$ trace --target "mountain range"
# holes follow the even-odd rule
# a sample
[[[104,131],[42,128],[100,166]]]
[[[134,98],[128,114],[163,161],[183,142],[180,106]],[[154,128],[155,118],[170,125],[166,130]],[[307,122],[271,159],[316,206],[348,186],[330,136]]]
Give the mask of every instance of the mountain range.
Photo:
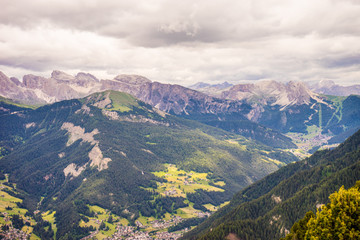
[[[335,83],[334,81],[330,80],[321,80],[321,81],[314,83],[309,83],[308,85],[311,90],[318,93],[328,95],[343,96],[356,95],[360,95],[360,86],[359,84],[347,86],[342,86]]]
[[[0,95],[12,99],[30,104],[43,104],[64,100],[84,97],[92,93],[108,90],[126,92],[152,106],[168,113],[194,120],[248,137],[273,147],[290,148],[303,145],[301,141],[306,141],[307,145],[302,151],[308,152],[315,147],[319,147],[323,145],[340,143],[357,130],[360,125],[358,118],[359,101],[357,96],[352,95],[347,97],[329,96],[316,93],[309,89],[305,84],[297,82],[281,83],[274,81],[267,81],[254,84],[246,84],[232,85],[227,83],[211,86],[201,84],[192,87],[200,89],[207,87],[221,89],[221,94],[216,97],[178,85],[164,84],[157,82],[153,82],[144,77],[135,75],[119,75],[111,80],[99,80],[91,74],[79,73],[75,77],[59,71],[53,71],[50,78],[46,78],[32,75],[24,75],[22,82],[14,78],[9,78],[4,74],[0,72]],[[317,140],[312,142],[315,133]]]
[[[54,70],[50,78],[26,74],[21,81],[0,72],[0,120],[0,206],[0,221],[17,226],[21,218],[27,220],[33,234],[44,239],[80,239],[89,235],[102,239],[108,236],[131,236],[143,239],[170,237],[178,238],[189,226],[201,225],[184,235],[184,239],[276,239],[284,236],[295,222],[309,210],[315,210],[317,206],[326,203],[328,195],[341,185],[352,186],[358,178],[359,131],[336,149],[319,151],[301,162],[295,155],[303,157],[323,146],[334,147],[356,132],[360,127],[360,95],[334,96],[315,93],[307,85],[297,82],[281,83],[274,81],[234,85],[226,83],[217,85],[196,84],[195,90],[178,85],[157,83],[138,75],[119,75],[112,79],[100,80],[88,73],[79,73],[74,76]],[[209,219],[205,218],[219,208]],[[199,92],[206,88],[209,93]]]
[[[84,98],[62,101],[34,109],[14,103],[7,99],[0,100],[1,152],[0,168],[3,174],[8,174],[8,185],[12,187],[8,194],[23,198],[22,205],[34,219],[39,218],[34,212],[52,212],[55,219],[52,230],[56,227],[56,239],[80,238],[89,234],[90,226],[85,224],[95,217],[91,210],[95,205],[112,212],[114,218],[134,224],[141,220],[143,225],[152,224],[143,219],[164,219],[177,216],[188,218],[202,212],[207,213],[206,204],[217,207],[229,200],[233,193],[285,165],[298,159],[290,153],[256,143],[239,135],[231,133],[190,120],[176,117],[159,110],[127,94],[108,90],[103,92],[92,94]],[[198,199],[212,199],[205,203]],[[172,177],[166,178],[171,173]]]

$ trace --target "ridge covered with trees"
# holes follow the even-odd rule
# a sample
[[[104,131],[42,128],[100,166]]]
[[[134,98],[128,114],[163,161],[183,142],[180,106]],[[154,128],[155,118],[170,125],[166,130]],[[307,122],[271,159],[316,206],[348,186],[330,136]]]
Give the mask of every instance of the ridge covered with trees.
[[[272,172],[284,165],[297,160],[295,156],[287,152],[250,141],[239,135],[231,133],[196,122],[175,117],[159,111],[127,94],[107,90],[82,99],[67,100],[33,109],[15,105],[8,101],[1,101],[0,124],[2,128],[0,140],[4,149],[0,161],[0,169],[9,175],[9,184],[16,184],[18,190],[23,197],[23,206],[31,212],[38,210],[42,212],[53,211],[57,226],[56,239],[80,238],[88,235],[91,229],[79,225],[82,221],[90,216],[86,206],[98,206],[126,219],[131,224],[135,225],[136,220],[142,216],[163,217],[166,213],[170,214],[188,204],[184,198],[172,196],[164,196],[151,189],[157,189],[157,183],[165,182],[163,178],[155,176],[153,172],[165,170],[164,164],[173,164],[185,171],[192,171],[210,174],[209,185],[218,180],[224,183],[219,187],[226,193],[197,192],[187,196],[196,202],[198,209],[208,202],[215,204],[228,200],[233,193]],[[198,200],[199,196],[217,196],[216,202]]]
[[[242,190],[234,196],[229,205],[221,209],[193,230],[185,235],[182,239],[224,239],[230,234],[234,234],[240,239],[278,239],[285,236],[289,231],[294,223],[305,216],[308,211],[316,211],[316,206],[329,203],[328,195],[336,191],[342,186],[346,188],[353,186],[360,177],[360,130],[335,149],[331,150],[318,151],[310,157],[299,162],[290,164],[280,169],[272,174]]]

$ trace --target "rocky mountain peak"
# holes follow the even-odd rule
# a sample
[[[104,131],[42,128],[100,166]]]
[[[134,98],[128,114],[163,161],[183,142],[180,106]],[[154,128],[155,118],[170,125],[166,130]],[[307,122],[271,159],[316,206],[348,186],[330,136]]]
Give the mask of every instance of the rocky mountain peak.
[[[222,93],[222,97],[225,98],[235,100],[245,100],[249,102],[255,102],[265,104],[277,105],[284,106],[292,105],[309,104],[312,98],[316,98],[316,94],[312,92],[308,89],[306,85],[300,82],[290,82],[286,84],[281,83],[276,81],[271,80],[269,81],[265,81],[254,84],[242,84],[236,85],[232,87],[228,90]]]
[[[87,73],[80,72],[75,76],[76,80],[80,81],[78,80],[86,81],[99,82],[99,81],[96,77],[91,74]]]
[[[0,73],[0,79],[7,79],[8,78],[1,70]]]
[[[73,81],[75,78],[73,76],[63,72],[62,71],[54,70],[51,75],[51,78],[56,80],[58,82],[65,82],[67,83]]]
[[[10,80],[4,73],[0,71],[0,89],[4,91],[5,91],[16,88],[16,84],[11,81]]]
[[[18,86],[23,86],[22,82],[20,82],[20,80],[18,78],[14,77],[10,77],[10,80]]]
[[[292,104],[298,104],[296,105],[305,104],[309,104],[311,100],[311,99],[315,99],[317,97],[315,93],[311,92],[305,84],[301,82],[294,82],[290,81],[286,86],[286,89],[287,97],[291,105]]]
[[[360,93],[360,86],[358,83],[357,85],[343,86],[336,84],[334,81],[330,80],[321,80],[321,81],[314,83],[308,83],[308,85],[312,91],[316,92],[316,93],[328,95],[343,96],[348,96],[352,94],[359,95]]]
[[[34,75],[33,74],[23,75],[23,83],[26,88],[35,89],[42,89],[46,84],[49,80],[43,77]]]
[[[195,90],[197,90],[207,87],[212,86],[208,83],[202,82],[197,82],[197,83],[190,86],[188,87]]]
[[[130,75],[122,74],[115,77],[114,80],[124,83],[134,85],[141,85],[146,83],[150,83],[152,82],[148,79],[142,76],[136,75]]]
[[[321,79],[317,85],[319,88],[323,88],[325,87],[327,88],[332,87],[336,85],[334,81],[330,80],[323,79],[322,81]]]

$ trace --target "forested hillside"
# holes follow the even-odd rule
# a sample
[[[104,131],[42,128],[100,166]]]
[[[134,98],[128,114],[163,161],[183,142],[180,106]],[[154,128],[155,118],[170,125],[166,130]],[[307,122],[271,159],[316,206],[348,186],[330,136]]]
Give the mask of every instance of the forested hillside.
[[[302,161],[288,165],[241,191],[234,196],[229,205],[221,209],[202,224],[189,233],[185,235],[183,239],[223,239],[230,234],[234,234],[240,239],[278,239],[288,233],[292,225],[301,218],[309,211],[315,211],[316,207],[329,202],[328,196],[342,186],[348,188],[354,185],[356,181],[360,179],[360,133],[359,131],[334,150],[327,150],[321,151]]]
[[[293,225],[290,233],[286,235],[286,237],[280,240],[289,240],[296,239],[300,240],[307,239],[360,239],[360,181],[358,181],[355,186],[349,189],[344,189],[343,185],[337,192],[330,195],[330,203],[324,205],[317,209],[316,215],[310,210],[304,217]]]
[[[82,99],[64,101],[34,109],[9,107],[8,102],[2,102],[2,114],[0,119],[4,132],[1,139],[6,150],[0,160],[0,168],[3,173],[9,174],[9,184],[15,187],[23,199],[22,206],[32,214],[38,210],[43,213],[51,211],[56,220],[56,238],[86,236],[92,229],[85,223],[94,217],[91,209],[96,206],[112,212],[116,218],[125,219],[132,226],[138,221],[148,224],[142,217],[152,217],[152,221],[179,216],[186,218],[197,216],[197,212],[212,211],[230,198],[233,193],[285,165],[296,160],[294,155],[246,140],[244,137],[195,122],[175,117],[160,111],[126,94],[112,91],[101,92]],[[18,139],[15,143],[5,139]]]

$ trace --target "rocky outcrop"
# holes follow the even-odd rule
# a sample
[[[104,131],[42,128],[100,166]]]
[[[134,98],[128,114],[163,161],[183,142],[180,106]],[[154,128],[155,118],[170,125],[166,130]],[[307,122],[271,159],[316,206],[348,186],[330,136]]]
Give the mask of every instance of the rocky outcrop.
[[[85,169],[89,164],[91,168],[92,167],[97,167],[98,172],[108,168],[108,163],[113,160],[109,158],[104,158],[101,150],[99,147],[99,141],[94,139],[94,135],[99,134],[99,130],[95,129],[91,132],[85,134],[85,129],[79,126],[75,126],[74,123],[66,122],[62,125],[61,129],[67,131],[70,136],[66,146],[69,146],[78,140],[82,140],[82,142],[87,142],[94,146],[88,154],[90,161],[82,166],[78,166],[73,163],[69,164],[63,171],[65,176],[71,175],[72,177],[76,177],[80,175]]]
[[[126,92],[147,103],[163,111],[178,114],[189,114],[195,112],[199,114],[227,112],[242,112],[244,109],[243,103],[236,101],[223,100],[209,96],[203,93],[177,85],[164,84],[156,82],[152,82],[148,79],[144,77],[136,75],[119,75],[111,80],[99,80],[91,74],[83,73],[78,73],[75,77],[60,71],[56,70],[52,72],[50,79],[29,74],[24,76],[22,82],[14,80],[10,81],[3,73],[1,77],[7,82],[2,84],[3,89],[0,88],[0,95],[9,98],[21,100],[27,102],[30,98],[32,103],[52,103],[58,101],[84,97],[93,93],[108,90],[112,90]],[[27,91],[31,97],[24,96],[23,91]]]
[[[227,82],[225,82],[218,84],[211,84],[200,82],[199,82],[195,84],[188,87],[191,89],[193,89],[199,91],[208,95],[211,96],[220,98],[222,93],[223,92],[229,89],[234,85]]]
[[[336,84],[331,80],[322,80],[314,84],[308,84],[309,88],[313,91],[317,93],[328,95],[343,96],[348,96],[352,94],[359,95],[360,95],[360,85],[342,86]]]
[[[278,105],[283,106],[295,105],[310,104],[312,98],[318,101],[321,101],[317,94],[313,93],[306,85],[300,82],[290,82],[285,84],[274,81],[265,81],[260,83],[252,84],[242,84],[236,85],[232,87],[228,90],[222,93],[222,98],[234,100],[245,100],[251,103],[257,103],[269,105]]]
[[[21,83],[18,79],[14,78],[8,78],[5,74],[0,71],[0,95],[4,97],[22,102],[31,103],[29,104],[38,103],[43,104],[47,102],[46,100],[42,98],[37,96],[37,95],[33,90],[29,89]]]

